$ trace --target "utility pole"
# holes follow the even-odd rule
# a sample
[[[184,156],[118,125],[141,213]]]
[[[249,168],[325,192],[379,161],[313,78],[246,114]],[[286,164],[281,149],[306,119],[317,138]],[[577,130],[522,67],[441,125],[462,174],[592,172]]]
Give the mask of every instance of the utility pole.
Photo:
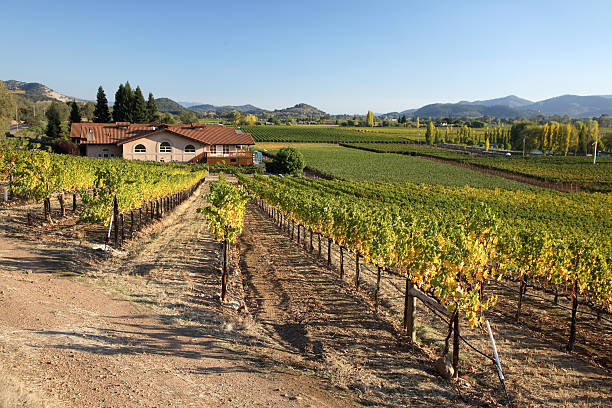
[[[598,140],[596,139],[594,143],[594,147],[593,160],[593,164],[596,164],[597,152],[597,146]]]

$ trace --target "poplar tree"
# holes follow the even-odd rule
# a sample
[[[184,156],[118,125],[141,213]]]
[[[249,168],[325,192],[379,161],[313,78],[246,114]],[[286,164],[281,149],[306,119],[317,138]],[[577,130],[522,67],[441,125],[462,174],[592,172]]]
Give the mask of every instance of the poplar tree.
[[[107,98],[103,89],[102,86],[99,86],[97,97],[97,101],[96,106],[94,112],[93,122],[100,123],[107,123],[111,122],[111,116],[109,111]]]
[[[82,119],[80,114],[79,111],[77,103],[73,100],[71,104],[70,121],[70,123],[80,123]]]
[[[433,121],[429,121],[425,136],[425,139],[427,144],[431,144],[435,137],[435,127],[433,123]]]
[[[372,111],[370,110],[368,110],[367,115],[367,122],[368,126],[373,127],[374,125],[374,116]]]
[[[147,107],[139,85],[134,92],[131,102],[132,107],[131,112],[131,118],[133,123],[143,123],[147,122]]]
[[[149,122],[158,121],[159,119],[159,115],[157,106],[154,98],[152,93],[149,93],[149,95],[148,100],[146,105],[147,117],[147,121]]]

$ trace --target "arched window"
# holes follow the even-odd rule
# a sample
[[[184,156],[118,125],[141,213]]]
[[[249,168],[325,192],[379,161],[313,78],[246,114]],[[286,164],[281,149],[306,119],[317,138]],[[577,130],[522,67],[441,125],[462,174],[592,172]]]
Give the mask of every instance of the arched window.
[[[146,153],[146,148],[143,144],[139,144],[134,147],[134,152],[137,153]]]
[[[190,145],[185,146],[185,150],[184,148],[185,153],[193,153],[195,152],[195,148],[194,146],[190,144]]]
[[[159,147],[159,152],[162,153],[171,153],[172,149],[170,143],[168,142],[162,142]]]

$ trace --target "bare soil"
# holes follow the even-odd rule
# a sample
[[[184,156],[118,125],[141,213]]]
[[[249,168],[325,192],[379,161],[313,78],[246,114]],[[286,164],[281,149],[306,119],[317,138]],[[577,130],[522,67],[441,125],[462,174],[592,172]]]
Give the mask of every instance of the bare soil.
[[[12,231],[0,240],[0,373],[27,391],[39,396],[40,405],[73,407],[260,406],[317,406],[342,407],[355,405],[353,392],[340,392],[308,370],[300,370],[256,354],[245,352],[249,342],[258,341],[256,324],[230,307],[222,306],[215,296],[220,283],[217,252],[218,246],[206,231],[206,225],[195,209],[206,204],[199,196],[207,190],[204,184],[200,191],[168,217],[127,246],[125,254],[108,259],[89,248],[88,242],[66,233],[63,224],[81,226],[74,220],[65,220],[53,226]],[[9,217],[3,217],[2,222],[9,224]]]

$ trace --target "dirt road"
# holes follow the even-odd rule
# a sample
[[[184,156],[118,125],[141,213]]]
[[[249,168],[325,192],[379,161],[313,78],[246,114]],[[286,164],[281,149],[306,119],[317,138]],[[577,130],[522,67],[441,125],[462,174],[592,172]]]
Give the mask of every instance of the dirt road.
[[[14,387],[23,387],[22,393],[35,392],[35,401],[61,407],[206,407],[281,406],[296,407],[319,406],[340,407],[353,405],[354,393],[337,392],[327,383],[310,374],[248,352],[248,342],[258,341],[258,325],[241,316],[231,308],[221,307],[215,295],[219,286],[217,247],[196,209],[206,204],[200,196],[207,188],[206,183],[201,190],[153,229],[152,234],[126,248],[129,256],[108,261],[102,257],[86,266],[62,259],[62,252],[42,242],[0,238],[0,379]],[[66,236],[62,248],[78,248],[78,238],[71,242]],[[74,272],[84,272],[79,278],[67,277]]]

